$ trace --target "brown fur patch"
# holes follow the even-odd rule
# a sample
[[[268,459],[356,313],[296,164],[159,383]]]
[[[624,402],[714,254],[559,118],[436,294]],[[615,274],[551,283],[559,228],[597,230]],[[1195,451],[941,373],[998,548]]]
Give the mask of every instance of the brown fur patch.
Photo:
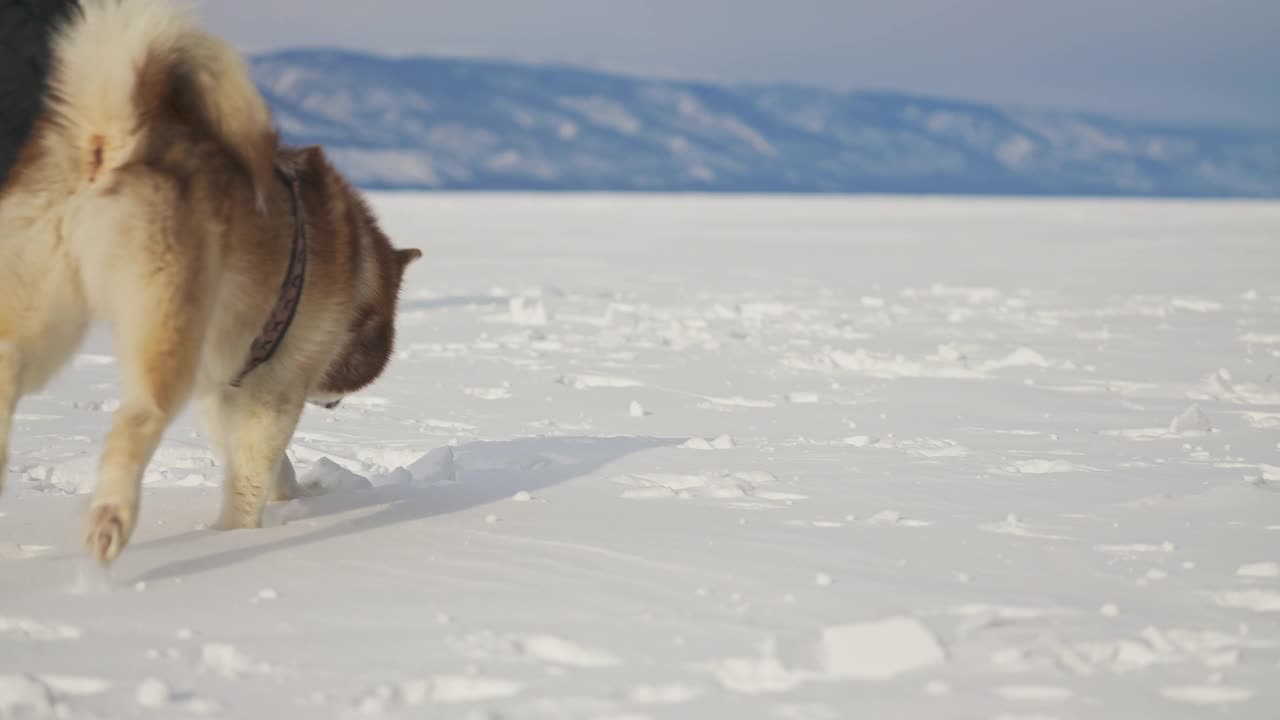
[[[333,231],[339,228],[345,232],[349,250],[357,260],[350,265],[351,277],[360,278],[365,263],[372,263],[373,286],[366,301],[352,314],[344,346],[326,370],[319,389],[326,394],[349,394],[369,385],[384,371],[394,351],[396,308],[404,271],[407,266],[422,255],[418,249],[396,250],[380,227],[367,203],[330,165],[319,148],[308,148],[304,152],[308,161],[299,172],[303,184],[323,184],[342,201],[333,205],[341,209],[340,220],[335,217]]]

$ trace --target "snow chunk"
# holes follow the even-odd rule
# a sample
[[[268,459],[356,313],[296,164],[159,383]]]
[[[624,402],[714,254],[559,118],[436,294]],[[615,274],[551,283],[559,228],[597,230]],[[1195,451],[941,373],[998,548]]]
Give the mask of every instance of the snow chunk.
[[[766,318],[778,318],[795,311],[795,306],[786,303],[776,302],[756,301],[758,302],[749,302],[739,303],[736,308],[739,315],[745,319],[758,320]]]
[[[1003,699],[1009,701],[1024,701],[1059,702],[1069,700],[1072,696],[1070,689],[1054,686],[1016,685],[997,688],[996,693]]]
[[[641,387],[642,383],[625,378],[593,375],[568,375],[559,379],[559,383],[578,389],[611,388],[624,388]]]
[[[600,668],[620,665],[622,661],[616,656],[606,651],[590,648],[576,644],[555,636],[542,634],[525,636],[519,639],[519,645],[526,654],[549,663],[580,668]]]
[[[727,658],[719,663],[714,672],[723,686],[730,691],[751,695],[782,693],[795,689],[806,679],[804,674],[789,669],[783,665],[771,650],[758,657]]]
[[[1275,578],[1280,577],[1280,564],[1273,562],[1260,562],[1241,566],[1236,572],[1236,576],[1255,578]]]
[[[822,631],[818,649],[822,669],[828,676],[874,680],[887,680],[908,672],[943,664],[946,660],[945,651],[931,631],[916,619],[908,617],[892,617],[878,621],[830,627]]]
[[[56,464],[39,464],[26,470],[27,479],[41,491],[68,494],[86,494],[92,492],[98,480],[98,461],[92,457],[82,456]]]
[[[34,640],[42,641],[75,640],[81,638],[83,632],[80,628],[68,625],[55,623],[46,623],[27,618],[9,618],[0,616],[0,633],[13,633]]]
[[[659,685],[640,685],[633,687],[627,691],[627,699],[634,703],[645,705],[675,705],[690,702],[700,694],[697,688],[685,685],[675,684],[661,684]]]
[[[940,363],[930,359],[925,362],[909,359],[901,355],[892,356],[874,353],[857,347],[854,351],[832,350],[810,359],[792,357],[787,360],[787,364],[795,368],[825,372],[842,371],[879,379],[928,378],[973,379],[985,377],[983,373],[956,366],[952,363]]]
[[[549,315],[544,303],[540,298],[532,297],[514,297],[509,302],[509,310],[512,324],[528,326],[544,326],[548,324]]]
[[[1034,460],[1016,461],[1004,469],[1008,471],[1024,474],[1050,474],[1089,471],[1094,469],[1061,460],[1032,459]]]
[[[110,689],[111,683],[105,679],[89,676],[48,674],[41,674],[38,679],[58,696],[91,696],[103,693]]]
[[[0,675],[0,718],[5,718],[52,717],[55,711],[55,698],[50,688],[36,678],[26,675]]]
[[[449,446],[442,446],[431,451],[413,463],[407,468],[412,477],[413,484],[417,486],[452,483],[456,481],[457,475],[456,459],[453,448]]]
[[[692,438],[679,446],[686,449],[709,450],[717,450],[732,449],[736,447],[736,443],[732,437],[728,435],[721,435],[711,440],[707,440],[702,438]]]
[[[1175,434],[1199,434],[1208,433],[1213,430],[1212,422],[1202,410],[1198,404],[1194,404],[1170,422],[1169,431]]]
[[[498,678],[468,675],[437,675],[425,680],[408,681],[400,684],[398,689],[401,702],[408,707],[418,706],[428,702],[435,704],[455,704],[470,703],[504,699],[515,696],[523,690],[523,685],[519,682]]]
[[[504,387],[465,387],[462,391],[468,395],[479,399],[492,401],[508,399],[512,397],[509,389]]]
[[[320,457],[299,480],[299,484],[302,488],[305,495],[324,494],[338,492],[348,492],[368,489],[373,486],[368,479],[353,472],[335,462],[327,457]]]
[[[1035,350],[1027,347],[1021,347],[1001,359],[988,363],[984,366],[984,370],[997,370],[1001,369],[1030,367],[1047,368],[1050,364],[1045,357]]]
[[[153,709],[167,706],[173,700],[173,693],[170,687],[163,681],[154,677],[148,677],[141,682],[135,693],[135,698],[139,706]]]
[[[211,643],[203,645],[201,653],[203,668],[227,678],[234,679],[243,675],[256,674],[266,674],[270,672],[270,666],[260,663],[256,663],[232,645]]]
[[[1252,698],[1254,693],[1251,689],[1239,687],[1220,685],[1197,685],[1195,686],[1177,686],[1164,688],[1161,692],[1162,696],[1172,701],[1198,705],[1216,705],[1237,703],[1246,701]]]
[[[787,393],[786,398],[789,403],[794,404],[816,404],[821,402],[821,394],[814,392],[802,392],[799,391]]]
[[[1214,593],[1210,596],[1216,604],[1222,607],[1237,609],[1251,610],[1255,612],[1280,612],[1280,592],[1265,590],[1245,590],[1241,591],[1223,591]]]
[[[1071,540],[1071,537],[1044,532],[1033,529],[1020,520],[1015,514],[1009,514],[1004,521],[980,525],[979,529],[988,532],[1022,537],[1053,540]]]
[[[1201,313],[1221,312],[1224,308],[1222,303],[1201,298],[1191,297],[1187,298],[1175,298],[1171,299],[1170,304],[1171,308],[1187,311]]]
[[[711,441],[711,445],[713,449],[731,449],[736,447],[736,442],[731,436],[722,434]]]

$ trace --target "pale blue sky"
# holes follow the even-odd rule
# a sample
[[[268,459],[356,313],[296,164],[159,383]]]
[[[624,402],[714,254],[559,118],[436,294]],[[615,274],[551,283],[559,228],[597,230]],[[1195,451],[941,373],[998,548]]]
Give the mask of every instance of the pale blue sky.
[[[459,55],[561,62],[634,73],[733,81],[780,81],[833,87],[890,89],[1171,120],[1220,121],[1280,130],[1280,0],[963,0],[505,0],[204,0],[202,12],[214,28],[248,51],[291,46],[337,46],[393,54]]]

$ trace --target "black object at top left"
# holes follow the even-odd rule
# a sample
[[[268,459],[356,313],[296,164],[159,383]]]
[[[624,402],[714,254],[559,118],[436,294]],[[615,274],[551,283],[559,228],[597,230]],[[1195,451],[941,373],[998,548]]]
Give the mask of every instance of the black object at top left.
[[[19,150],[31,130],[39,111],[48,70],[50,33],[57,22],[76,6],[78,0],[0,0],[0,184],[8,174]]]

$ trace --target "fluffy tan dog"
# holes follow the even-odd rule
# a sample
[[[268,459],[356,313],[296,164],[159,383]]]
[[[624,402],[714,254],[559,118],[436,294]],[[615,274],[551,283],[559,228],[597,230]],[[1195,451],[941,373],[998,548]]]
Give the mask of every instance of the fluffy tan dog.
[[[81,10],[56,34],[46,108],[0,193],[0,487],[14,408],[21,397],[40,389],[66,364],[94,319],[108,323],[114,334],[124,394],[108,435],[85,533],[89,551],[108,564],[125,548],[138,519],[141,478],[165,429],[194,394],[208,434],[226,461],[225,493],[220,528],[258,527],[268,496],[289,497],[297,488],[285,450],[306,402],[329,403],[374,381],[386,366],[394,343],[396,305],[404,268],[422,253],[394,249],[364,202],[316,149],[281,148],[267,107],[237,53],[161,0],[81,0]]]

